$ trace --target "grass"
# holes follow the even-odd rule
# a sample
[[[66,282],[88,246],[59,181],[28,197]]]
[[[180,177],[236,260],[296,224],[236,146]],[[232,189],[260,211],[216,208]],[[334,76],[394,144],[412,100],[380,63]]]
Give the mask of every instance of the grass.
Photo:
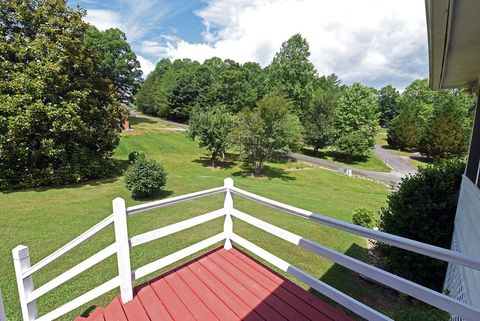
[[[375,137],[375,144],[378,144],[384,146],[384,145],[388,145],[387,138],[387,129],[385,128],[380,128]]]
[[[268,164],[266,168],[267,175],[257,178],[251,178],[235,160],[218,170],[208,167],[204,151],[182,133],[163,131],[167,124],[151,117],[139,117],[132,122],[134,130],[123,135],[114,157],[125,160],[130,152],[135,150],[144,152],[148,157],[160,161],[169,173],[168,182],[162,197],[179,195],[222,185],[225,177],[233,177],[236,186],[287,203],[345,221],[351,221],[351,213],[357,207],[366,207],[375,211],[384,206],[388,192],[381,185],[362,179],[350,178],[303,164],[292,163]],[[32,263],[36,263],[111,213],[111,200],[119,196],[126,200],[127,206],[140,203],[132,199],[125,187],[122,176],[114,179],[94,181],[76,185],[9,192],[0,195],[0,287],[3,291],[8,320],[21,320],[11,254],[11,249],[20,243],[29,246]],[[236,220],[233,225],[236,232],[325,282],[384,312],[390,311],[398,299],[397,295],[378,286],[366,282],[353,273],[327,260],[287,243]],[[362,260],[366,260],[365,239],[312,223],[236,197],[235,206],[257,217],[341,252]],[[129,218],[129,234],[134,235],[189,218],[222,207],[222,196],[218,195],[140,214]],[[131,252],[133,269],[222,231],[223,222],[219,219],[135,248]],[[40,314],[50,311],[117,275],[116,260],[114,256],[71,280],[38,300]],[[36,288],[114,242],[111,226],[33,276]],[[87,313],[97,306],[105,306],[119,291],[114,290],[65,316],[59,320],[72,320],[74,316]],[[155,275],[172,268],[168,267]],[[145,278],[135,284],[145,282]]]
[[[349,167],[372,171],[385,172],[389,172],[392,170],[371,151],[365,156],[354,157],[352,161],[347,163],[345,160],[345,156],[341,153],[333,150],[328,149],[322,149],[315,153],[313,149],[307,148],[303,148],[301,152],[302,154],[319,158],[328,161],[340,164]]]

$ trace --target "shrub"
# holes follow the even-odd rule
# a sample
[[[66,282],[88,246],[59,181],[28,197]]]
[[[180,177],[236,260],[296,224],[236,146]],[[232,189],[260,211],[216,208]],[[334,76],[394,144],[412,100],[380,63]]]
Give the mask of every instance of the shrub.
[[[159,193],[165,185],[166,183],[167,174],[163,167],[156,161],[143,158],[138,158],[132,166],[127,171],[125,177],[125,182],[127,189],[131,190],[133,198],[139,198],[151,196]]]
[[[141,152],[135,151],[129,152],[128,159],[131,164],[135,163],[138,159],[142,158],[143,159],[145,158],[145,154]]]
[[[370,209],[364,208],[358,208],[354,210],[352,217],[352,222],[357,225],[368,228],[373,228],[375,225],[374,213]]]
[[[382,209],[379,226],[382,231],[445,248],[449,248],[453,231],[456,208],[462,175],[465,165],[464,161],[450,160],[436,163],[426,167],[422,167],[417,174],[409,176],[403,180],[398,190],[388,197],[388,207]],[[379,246],[385,255],[385,264],[392,272],[401,276],[439,291],[441,290],[447,266],[445,262],[386,245]]]

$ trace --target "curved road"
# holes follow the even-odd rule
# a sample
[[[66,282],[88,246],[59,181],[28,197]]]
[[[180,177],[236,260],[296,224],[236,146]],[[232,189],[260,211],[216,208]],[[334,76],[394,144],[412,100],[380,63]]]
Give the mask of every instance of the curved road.
[[[353,175],[361,176],[396,184],[400,182],[402,178],[409,174],[417,173],[417,169],[409,163],[408,156],[400,156],[393,154],[387,149],[378,144],[374,146],[373,153],[393,170],[390,172],[381,172],[359,169],[346,166],[341,164],[328,161],[314,157],[296,153],[288,153],[287,156],[294,159],[319,165],[332,169],[341,171],[342,172],[347,169],[351,169]]]

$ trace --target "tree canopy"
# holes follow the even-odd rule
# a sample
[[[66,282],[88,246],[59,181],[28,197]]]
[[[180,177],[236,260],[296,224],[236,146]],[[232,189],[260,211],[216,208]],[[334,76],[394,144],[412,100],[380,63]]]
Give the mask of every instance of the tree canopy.
[[[398,98],[400,113],[390,121],[387,137],[389,145],[397,149],[420,150],[429,157],[438,158],[461,156],[465,153],[467,147],[469,126],[472,120],[474,102],[471,96],[461,91],[455,90],[446,90],[434,91],[429,88],[427,79],[419,79],[412,82]]]
[[[398,115],[400,111],[399,110],[398,100],[400,95],[398,91],[393,87],[391,85],[387,85],[378,91],[378,96],[380,119],[380,125],[386,127],[392,119]]]
[[[105,173],[105,162],[119,142],[122,114],[112,86],[102,76],[97,58],[84,41],[88,26],[82,19],[85,12],[79,9],[71,9],[62,1],[46,0],[28,1],[0,1],[0,101],[0,188],[25,187],[77,181],[87,177],[98,177]]]
[[[315,91],[309,106],[303,116],[304,135],[306,143],[314,148],[314,151],[318,151],[318,149],[323,148],[333,142],[334,128],[334,118],[336,109],[341,95],[340,84],[335,77],[331,76],[323,77],[321,79],[322,84]]]
[[[113,84],[117,94],[122,102],[132,102],[133,98],[141,83],[141,78],[142,72],[140,68],[140,64],[137,59],[136,54],[132,51],[124,33],[120,30],[116,28],[111,28],[104,31],[100,31],[94,26],[89,26],[85,35],[85,42],[94,52],[100,58],[99,70],[103,78],[110,80]]]
[[[334,145],[337,150],[345,153],[347,162],[351,161],[354,156],[364,155],[374,144],[374,138],[378,130],[378,102],[376,98],[375,90],[358,83],[354,83],[344,91],[335,114],[335,138]]]
[[[246,109],[238,115],[238,121],[233,136],[236,143],[244,160],[253,167],[255,174],[259,174],[266,160],[270,159],[274,151],[283,151],[296,150],[301,147],[302,141],[302,128],[298,117],[290,112],[289,107],[290,102],[284,97],[270,94],[261,99],[254,109]]]
[[[468,146],[471,122],[462,100],[458,97],[461,93],[440,92],[437,96],[434,108],[420,136],[419,145],[420,152],[432,158],[440,158],[444,159],[464,156],[468,150]]]
[[[224,158],[226,150],[230,144],[229,137],[234,124],[232,116],[229,114],[224,106],[214,106],[206,110],[195,110],[192,114],[189,121],[189,137],[193,140],[198,138],[200,147],[205,147],[211,154],[212,167],[215,167],[215,162],[220,155]]]
[[[310,54],[308,41],[299,34],[296,34],[282,44],[279,52],[277,52],[272,62],[268,68],[267,75],[267,81],[270,91],[278,91],[286,95],[292,102],[291,107],[293,112],[301,119],[303,113],[309,106],[314,93],[315,86],[316,72],[314,65],[309,60]]]

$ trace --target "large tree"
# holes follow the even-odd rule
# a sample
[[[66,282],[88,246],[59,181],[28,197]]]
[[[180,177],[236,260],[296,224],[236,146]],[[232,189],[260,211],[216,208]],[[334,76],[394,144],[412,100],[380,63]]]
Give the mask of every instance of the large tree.
[[[374,139],[375,135],[378,130],[378,102],[376,98],[375,90],[359,83],[355,83],[347,88],[340,99],[338,108],[335,113],[335,130],[334,147],[345,154],[346,160],[349,163],[353,157],[366,154],[374,144]]]
[[[132,51],[124,33],[120,30],[116,28],[111,28],[104,31],[99,31],[95,26],[90,26],[87,30],[85,37],[85,41],[89,47],[93,49],[100,59],[99,70],[103,78],[110,80],[113,84],[120,100],[126,103],[133,101],[133,97],[141,83],[141,78],[142,72],[140,68],[140,64],[137,59],[136,54]]]
[[[216,105],[206,110],[197,109],[193,111],[189,121],[189,137],[193,140],[198,139],[200,147],[205,147],[210,153],[212,167],[215,167],[215,163],[219,156],[221,156],[223,160],[225,157],[225,153],[229,145],[229,136],[233,127],[233,119],[224,106],[220,105]]]
[[[317,89],[309,106],[305,112],[302,121],[304,128],[304,132],[305,142],[309,145],[313,147],[315,152],[328,145],[332,142],[334,131],[334,120],[335,110],[338,104],[341,92],[339,88],[340,84],[335,77],[330,76],[319,78],[319,84]]]
[[[414,107],[406,107],[402,109],[399,115],[398,115],[390,121],[388,130],[387,135],[387,141],[390,146],[396,149],[405,150],[411,150],[416,149],[418,142],[421,130],[420,123],[418,120],[418,110]]]
[[[284,97],[270,94],[266,96],[258,102],[257,107],[253,109],[246,109],[239,114],[235,130],[233,133],[233,139],[240,151],[244,161],[252,166],[256,175],[260,173],[265,161],[271,158],[274,151],[284,151],[295,150],[301,147],[302,141],[302,129],[298,117],[289,111],[289,101]]]
[[[463,156],[467,153],[470,130],[470,118],[465,106],[460,92],[453,93],[444,91],[437,94],[435,107],[431,115],[427,120],[425,127],[420,135],[419,148],[420,152],[432,158],[454,158]]]
[[[314,86],[316,75],[316,71],[313,64],[309,60],[310,54],[308,41],[299,34],[296,34],[282,44],[280,51],[276,53],[271,64],[267,69],[267,80],[270,91],[278,91],[285,94],[292,102],[291,109],[298,117],[302,117],[303,112],[308,108],[314,93]]]
[[[64,1],[51,0],[23,1],[1,1],[0,4],[0,147],[0,188],[23,187],[80,180],[86,177],[95,177],[104,174],[105,162],[119,142],[122,116],[120,105],[116,100],[113,88],[101,75],[97,58],[85,43],[84,38],[88,26],[82,19],[85,12],[79,9],[70,9]]]
[[[399,114],[399,104],[398,106],[399,92],[395,88],[390,85],[388,85],[378,90],[378,97],[380,117],[380,125],[386,127],[387,127],[390,121]]]

